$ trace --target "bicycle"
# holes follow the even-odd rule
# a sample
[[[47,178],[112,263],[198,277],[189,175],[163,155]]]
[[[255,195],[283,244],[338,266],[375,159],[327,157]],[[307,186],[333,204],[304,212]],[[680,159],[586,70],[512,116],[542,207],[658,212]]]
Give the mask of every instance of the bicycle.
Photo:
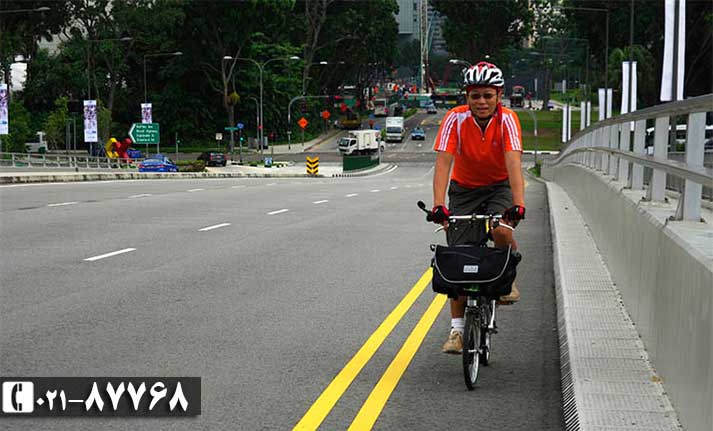
[[[465,321],[463,339],[462,362],[465,383],[468,390],[474,390],[479,374],[479,367],[481,363],[485,366],[490,365],[492,348],[492,335],[497,333],[496,312],[499,297],[509,292],[516,275],[515,268],[521,259],[521,255],[509,247],[505,250],[488,247],[488,240],[492,240],[491,231],[500,225],[515,230],[510,225],[500,223],[501,215],[489,213],[481,214],[477,213],[465,216],[449,216],[449,223],[455,223],[459,221],[478,222],[484,231],[480,243],[461,246],[445,247],[431,244],[431,250],[435,253],[431,264],[434,269],[433,290],[439,293],[444,293],[451,297],[466,296]],[[432,213],[425,208],[425,204],[419,200],[418,205],[427,215],[427,221],[432,221]],[[457,274],[454,268],[462,270],[462,274]],[[439,266],[439,251],[441,260],[443,268]],[[441,226],[435,232],[446,229]],[[480,271],[481,266],[485,266],[484,270]],[[480,277],[474,275],[481,272]]]

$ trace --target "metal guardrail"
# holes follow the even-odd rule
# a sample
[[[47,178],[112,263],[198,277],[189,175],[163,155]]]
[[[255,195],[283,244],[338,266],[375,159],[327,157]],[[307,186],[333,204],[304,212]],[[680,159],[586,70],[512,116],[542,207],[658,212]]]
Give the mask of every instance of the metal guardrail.
[[[0,153],[0,166],[6,167],[23,168],[41,167],[44,168],[67,168],[71,169],[78,168],[113,169],[132,168],[136,168],[142,159],[96,157],[80,155],[66,154],[12,153]]]
[[[684,183],[675,217],[679,219],[700,221],[703,188],[713,188],[713,169],[704,166],[706,113],[713,111],[713,93],[689,99],[660,105],[598,122],[576,134],[556,159],[545,162],[546,166],[554,167],[563,163],[578,163],[611,175],[617,180],[625,181],[632,190],[644,190],[644,167],[652,170],[651,178],[646,189],[648,201],[664,201],[668,175],[683,179]],[[669,160],[668,146],[671,117],[687,116],[685,151],[684,161]],[[647,120],[654,120],[653,155],[646,155],[645,138]]]

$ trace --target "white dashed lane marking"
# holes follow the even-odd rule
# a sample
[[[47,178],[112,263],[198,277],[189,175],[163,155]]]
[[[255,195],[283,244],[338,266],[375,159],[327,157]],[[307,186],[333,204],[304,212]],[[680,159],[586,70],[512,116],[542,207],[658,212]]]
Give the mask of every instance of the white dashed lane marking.
[[[318,201],[314,201],[313,204],[320,204],[325,203],[330,201],[326,200],[320,200]]]
[[[188,192],[194,192],[203,191],[206,189],[200,188],[195,188],[197,189],[192,189],[186,191]]]
[[[220,224],[215,225],[207,227],[205,227],[198,230],[200,231],[208,231],[232,225],[229,223],[222,223]]]
[[[135,195],[129,196],[130,199],[137,198],[149,197],[153,195],[151,194],[139,194]]]
[[[375,189],[370,191],[372,193],[376,193],[381,191],[379,189]]]
[[[54,207],[65,206],[77,204],[80,202],[73,201],[71,202],[66,202],[49,204],[46,206],[50,207]]]
[[[351,197],[358,196],[358,193],[350,193],[352,194],[347,194],[346,197]]]
[[[84,259],[86,261],[94,261],[114,256],[134,251],[137,250],[134,248],[128,248],[120,250],[100,255]]]
[[[287,209],[279,209],[281,210],[271,211],[273,212],[268,212],[267,215],[274,215],[290,211]]]
[[[389,188],[391,189],[389,190],[395,190],[399,188],[397,186],[393,186]]]

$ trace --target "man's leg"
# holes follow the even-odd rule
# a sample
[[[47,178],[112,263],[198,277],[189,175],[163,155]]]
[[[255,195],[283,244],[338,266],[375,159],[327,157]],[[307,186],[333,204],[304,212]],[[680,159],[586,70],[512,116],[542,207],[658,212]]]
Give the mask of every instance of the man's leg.
[[[496,247],[505,249],[509,246],[511,246],[513,250],[517,250],[517,243],[514,238],[513,231],[507,228],[508,227],[499,226],[492,233],[493,238]],[[518,301],[520,298],[520,293],[516,282],[513,282],[511,292],[507,295],[500,297],[499,303],[504,304],[511,304]],[[502,225],[506,223],[501,221]]]
[[[444,353],[459,354],[462,352],[463,344],[462,338],[464,329],[464,318],[466,297],[462,296],[458,298],[450,300],[451,318],[451,328],[448,339],[443,345],[442,350]]]

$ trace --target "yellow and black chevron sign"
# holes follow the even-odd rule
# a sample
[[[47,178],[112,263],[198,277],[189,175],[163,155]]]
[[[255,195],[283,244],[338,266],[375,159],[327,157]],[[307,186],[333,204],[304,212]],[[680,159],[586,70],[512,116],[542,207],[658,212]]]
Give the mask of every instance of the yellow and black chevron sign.
[[[319,170],[319,157],[306,157],[306,168],[307,174],[312,175],[317,175]]]

